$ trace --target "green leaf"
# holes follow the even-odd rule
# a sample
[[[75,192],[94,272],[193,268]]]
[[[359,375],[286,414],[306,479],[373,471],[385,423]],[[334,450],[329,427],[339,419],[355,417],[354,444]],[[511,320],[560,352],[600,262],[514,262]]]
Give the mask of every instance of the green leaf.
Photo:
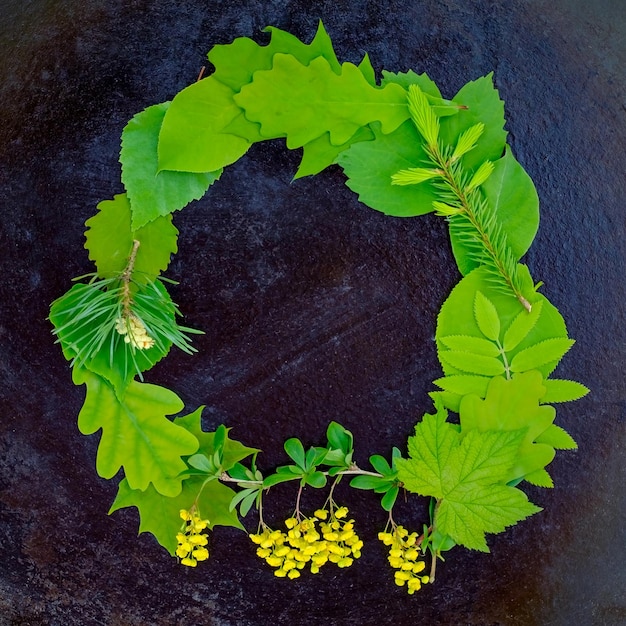
[[[160,544],[174,556],[177,545],[176,535],[180,530],[182,523],[178,512],[182,509],[189,510],[195,503],[203,519],[209,519],[209,528],[219,525],[244,529],[235,512],[230,511],[229,506],[235,492],[216,480],[209,482],[202,489],[205,477],[192,477],[183,482],[182,491],[174,497],[167,497],[160,493],[150,484],[146,490],[131,489],[126,478],[120,482],[117,495],[110,509],[109,514],[122,508],[134,506],[138,509],[140,516],[139,533],[148,532],[152,533]],[[196,503],[196,498],[201,489],[201,493]]]
[[[336,449],[340,450],[345,454],[349,453],[353,447],[353,434],[335,421],[331,421],[327,429],[327,437],[330,449]]]
[[[323,473],[319,471],[315,471],[304,478],[305,484],[309,485],[315,488],[322,488],[326,485],[327,481],[326,477]]]
[[[500,322],[497,310],[493,303],[481,292],[477,290],[474,300],[474,313],[478,327],[484,336],[493,341],[498,341],[500,332]]]
[[[119,401],[112,387],[102,378],[86,370],[75,368],[73,372],[75,384],[87,384],[87,392],[85,402],[78,416],[78,426],[81,433],[88,435],[102,429],[95,467],[102,478],[112,478],[122,466],[131,489],[145,490],[151,482],[158,492],[169,497],[177,496],[181,490],[181,479],[177,476],[188,467],[180,457],[193,454],[198,448],[198,441],[195,436],[171,422],[165,416],[179,412],[184,406],[179,397],[170,390],[155,385],[130,382],[123,402]]]
[[[577,400],[583,397],[589,393],[589,389],[585,386],[575,381],[556,379],[549,379],[543,382],[546,389],[546,394],[541,399],[541,403],[557,403]]]
[[[525,476],[525,480],[531,484],[539,487],[548,488],[553,488],[554,486],[553,480],[545,469],[539,469]]]
[[[106,200],[98,203],[98,213],[86,221],[87,230],[85,234],[86,240],[85,248],[89,251],[89,258],[96,263],[98,276],[105,278],[115,277],[122,273],[126,267],[133,245],[133,240],[138,240],[140,244],[136,257],[133,279],[138,282],[148,282],[154,279],[168,267],[171,255],[177,252],[177,239],[178,231],[172,223],[171,215],[159,217],[143,227],[136,230],[132,230],[130,205],[125,194],[114,195],[114,200]]]
[[[495,343],[486,339],[465,335],[453,335],[455,336],[442,337],[441,342],[448,348],[455,351],[473,353],[479,355],[490,357],[496,357],[500,355],[500,351]]]
[[[192,467],[206,473],[215,473],[216,469],[215,465],[208,459],[206,455],[202,454],[195,454],[187,459],[187,463]]]
[[[358,66],[358,68],[361,72],[369,84],[373,87],[377,87],[375,72],[368,54],[366,52],[361,62]]]
[[[473,431],[508,431],[523,432],[523,438],[517,455],[506,478],[507,482],[523,478],[536,470],[543,468],[553,460],[555,452],[552,446],[537,442],[540,435],[550,428],[556,416],[554,408],[550,406],[540,406],[539,400],[545,393],[542,376],[537,370],[516,375],[511,379],[495,378],[490,382],[484,400],[473,394],[462,397],[459,410],[462,436]]]
[[[304,448],[302,443],[299,439],[295,438],[291,438],[286,440],[284,444],[284,448],[289,457],[295,462],[298,467],[305,469],[306,464],[306,460]]]
[[[441,355],[446,349],[440,339],[453,335],[466,335],[478,337],[484,337],[478,326],[473,309],[475,295],[478,290],[486,295],[496,308],[501,328],[508,328],[520,311],[520,305],[516,298],[495,288],[491,282],[489,272],[484,268],[478,268],[463,278],[455,287],[438,314],[436,336],[437,346],[444,372],[448,377],[463,373],[441,359]],[[567,338],[567,330],[562,317],[558,311],[543,295],[536,293],[532,303],[534,307],[537,302],[542,301],[542,309],[540,317],[528,334],[507,356],[509,362],[520,351],[546,339],[558,337]],[[537,368],[546,379],[554,369],[556,363],[552,362]]]
[[[314,175],[320,172],[330,165],[335,163],[340,153],[341,153],[355,143],[372,140],[374,136],[372,130],[368,127],[362,127],[346,142],[338,146],[331,143],[330,138],[330,133],[326,133],[304,145],[302,159],[298,169],[294,176],[294,180],[310,175]]]
[[[356,475],[350,482],[350,486],[354,488],[365,490],[374,490],[380,486],[388,483],[388,479],[380,477],[365,475]]]
[[[431,183],[426,182],[419,185],[402,186],[392,185],[392,175],[401,170],[422,166],[426,156],[421,139],[412,122],[407,121],[391,134],[387,135],[382,133],[377,125],[373,123],[374,140],[355,143],[337,157],[337,161],[348,178],[346,185],[357,194],[361,202],[374,209],[393,216],[406,217],[425,214],[433,211],[432,203],[439,197]]]
[[[392,470],[389,464],[385,458],[380,455],[372,455],[369,459],[370,463],[375,470],[377,472],[385,476],[392,475],[396,472]]]
[[[517,353],[513,358],[510,365],[511,372],[522,372],[538,368],[549,363],[557,363],[571,347],[576,341],[566,338],[551,338],[529,347]]]
[[[458,352],[457,351],[442,351],[439,356],[442,361],[461,371],[484,376],[498,376],[506,371],[503,362],[497,358],[484,356],[477,354],[473,354],[466,352]]]
[[[295,469],[300,471],[297,474],[293,473],[278,473],[267,476],[263,481],[263,488],[268,488],[277,484],[293,480],[300,479],[303,474],[301,469],[291,466]]]
[[[408,91],[409,85],[417,85],[431,100],[431,104],[436,101],[441,99],[441,94],[435,82],[430,79],[426,73],[418,74],[413,71],[393,73],[386,70],[382,70],[383,78],[381,82],[382,86],[393,83],[401,86]]]
[[[497,533],[540,510],[528,501],[524,493],[513,487],[506,486],[504,482],[518,451],[524,432],[486,432],[472,431],[462,438],[446,420],[446,411],[439,410],[436,415],[425,415],[422,421],[416,425],[415,434],[408,442],[410,458],[397,461],[400,479],[408,490],[427,496],[436,497],[439,501],[435,515],[434,525],[439,532],[449,536],[457,543],[472,549],[488,551],[484,533]]]
[[[462,396],[472,392],[482,398],[486,393],[488,384],[491,379],[491,377],[467,375],[453,375],[440,378],[433,381],[435,385],[446,391]]]
[[[524,340],[537,322],[541,313],[543,303],[539,301],[533,305],[531,312],[523,310],[516,316],[507,329],[503,338],[503,348],[507,353],[516,348],[520,342]]]
[[[199,442],[198,452],[204,454],[208,458],[212,458],[218,447],[215,442],[215,432],[203,431],[201,419],[204,406],[201,406],[193,412],[185,416],[178,417],[174,420],[174,424],[179,427],[183,428],[193,435]],[[259,449],[248,447],[236,440],[230,439],[228,434],[231,429],[224,429],[226,433],[223,443],[221,459],[221,466],[224,471],[229,471],[243,459],[259,452]]]
[[[259,141],[263,138],[258,134],[258,125],[246,119],[233,99],[243,86],[251,82],[256,71],[271,69],[274,55],[280,52],[291,54],[302,63],[306,64],[316,57],[324,56],[334,70],[340,71],[329,37],[320,21],[316,36],[310,45],[305,45],[292,35],[276,28],[268,28],[272,38],[268,46],[261,46],[247,38],[238,38],[230,44],[214,46],[207,58],[216,67],[214,74],[181,91],[174,99],[164,119],[159,139],[158,153],[160,169],[190,172],[208,172],[217,170],[238,160],[248,149],[252,141]]]
[[[381,500],[381,504],[382,508],[386,511],[391,511],[394,505],[398,495],[399,491],[399,487],[395,485],[388,489],[385,494]]]
[[[383,133],[390,133],[408,118],[405,90],[394,84],[378,89],[371,86],[357,67],[350,63],[343,63],[341,75],[336,75],[329,63],[324,57],[315,58],[307,65],[303,65],[290,54],[274,54],[272,70],[260,70],[255,73],[252,82],[244,86],[233,99],[244,110],[247,119],[261,124],[261,134],[267,138],[287,137],[287,147],[291,149],[300,147],[329,131],[331,144],[338,145],[344,144],[363,126],[379,120]]]
[[[158,140],[164,116],[170,105],[169,101],[149,107],[133,117],[122,132],[120,159],[122,166],[122,181],[126,189],[132,212],[132,230],[135,231],[160,216],[164,216],[187,205],[190,201],[200,199],[212,183],[220,177],[221,170],[204,173],[165,171],[158,172]]]
[[[478,140],[476,147],[462,157],[463,166],[468,170],[473,170],[486,160],[496,161],[502,156],[505,146],[507,133],[504,129],[505,120],[504,115],[504,104],[493,84],[493,73],[468,83],[452,98],[453,102],[464,107],[456,115],[440,118],[440,137],[444,145],[455,146],[462,132],[479,123],[485,124],[485,130]]]
[[[546,430],[537,437],[536,442],[548,445],[558,450],[578,449],[578,446],[574,439],[562,428],[552,423]]]

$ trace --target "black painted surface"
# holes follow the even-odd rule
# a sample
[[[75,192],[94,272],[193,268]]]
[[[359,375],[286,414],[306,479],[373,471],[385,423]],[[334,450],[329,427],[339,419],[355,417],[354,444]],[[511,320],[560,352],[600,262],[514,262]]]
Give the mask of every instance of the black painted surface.
[[[626,498],[625,272],[626,12],[620,0],[577,4],[566,0],[499,3],[484,1],[225,2],[120,0],[5,0],[0,10],[0,203],[2,266],[0,336],[0,624],[90,625],[205,624],[220,626],[280,624],[626,624]],[[342,492],[367,543],[363,558],[348,570],[332,570],[292,582],[274,579],[240,531],[216,529],[210,562],[194,571],[183,570],[147,534],[136,538],[137,518],[134,509],[105,516],[117,488],[94,473],[97,437],[83,438],[74,424],[84,391],[75,387],[45,319],[49,302],[69,288],[69,278],[92,270],[82,247],[84,223],[99,201],[120,192],[118,138],[126,121],[143,107],[166,100],[195,79],[209,47],[244,35],[263,41],[262,27],[272,24],[309,41],[321,16],[342,60],[358,62],[367,50],[377,69],[426,71],[449,97],[467,81],[491,71],[505,101],[511,147],[536,184],[541,201],[541,229],[526,260],[550,299],[559,307],[577,344],[560,367],[560,375],[583,381],[594,391],[586,400],[560,408],[557,418],[580,443],[580,451],[560,453],[551,468],[557,488],[531,491],[530,497],[546,510],[491,541],[491,556],[455,549],[439,569],[437,582],[411,598],[397,588],[375,535],[385,518],[368,494]],[[254,146],[203,199],[176,216],[181,248],[168,274],[181,281],[174,294],[190,325],[205,329],[196,357],[174,354],[150,373],[149,380],[176,389],[190,409],[206,403],[206,428],[226,423],[242,441],[266,451],[259,461],[266,469],[281,461],[281,441],[296,434],[308,444],[321,442],[328,421],[336,418],[355,433],[358,461],[402,443],[421,414],[430,408],[426,392],[439,371],[432,341],[436,312],[457,279],[443,223],[430,216],[405,220],[384,217],[356,202],[338,169],[290,185],[299,158],[278,143]],[[287,486],[270,499],[276,520],[290,511]],[[410,503],[398,515],[406,523],[422,509]]]

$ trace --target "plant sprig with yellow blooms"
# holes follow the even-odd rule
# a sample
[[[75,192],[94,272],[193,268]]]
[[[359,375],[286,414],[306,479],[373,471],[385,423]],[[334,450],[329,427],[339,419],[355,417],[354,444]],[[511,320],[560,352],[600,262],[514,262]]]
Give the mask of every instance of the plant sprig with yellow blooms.
[[[425,73],[385,71],[379,80],[367,54],[359,64],[340,63],[322,22],[309,45],[274,27],[266,46],[245,37],[214,46],[207,56],[215,72],[186,87],[169,102],[152,105],[132,118],[122,133],[120,157],[125,193],[99,203],[97,213],[86,221],[86,247],[96,270],[52,303],[49,317],[76,384],[86,386],[86,399],[78,417],[78,427],[86,436],[101,431],[96,467],[103,479],[124,473],[110,512],[133,505],[139,509],[140,525],[184,565],[193,567],[209,558],[207,532],[222,524],[245,530],[242,521],[254,508],[260,517],[258,531],[250,535],[258,553],[279,577],[298,578],[305,568],[316,574],[327,562],[348,568],[365,549],[345,506],[336,506],[332,494],[340,479],[349,478],[351,487],[376,493],[389,521],[379,537],[387,548],[395,582],[411,594],[434,581],[437,561],[455,546],[488,552],[487,535],[501,532],[540,510],[523,491],[526,484],[549,488],[555,483],[546,469],[558,451],[577,448],[574,440],[556,421],[555,405],[583,397],[589,390],[578,382],[553,377],[554,369],[574,344],[558,309],[544,296],[521,260],[533,242],[539,223],[539,200],[533,183],[506,143],[504,107],[490,74],[467,83],[449,100]],[[406,416],[415,432],[388,457],[372,453],[368,471],[355,464],[352,433],[334,421],[327,427],[327,445],[306,448],[296,436],[283,444],[290,461],[264,476],[257,466],[258,450],[231,439],[224,425],[208,432],[202,428],[202,407],[184,415],[184,403],[171,389],[144,382],[144,374],[175,345],[191,355],[190,329],[178,325],[179,310],[167,294],[165,273],[178,244],[172,214],[205,194],[226,167],[241,158],[256,141],[283,139],[289,149],[302,148],[302,161],[293,179],[318,174],[334,163],[342,168],[348,186],[365,206],[394,217],[415,217],[432,212],[447,219],[454,259],[461,277],[438,313],[434,344],[443,374],[434,380],[433,413]],[[293,480],[298,482],[295,512],[286,519],[284,531],[270,528],[264,508],[268,491]],[[408,519],[406,527],[393,521],[392,510],[401,490],[429,500],[428,520]],[[299,507],[305,489],[330,489],[325,506],[306,516]],[[423,527],[422,535],[406,529]]]

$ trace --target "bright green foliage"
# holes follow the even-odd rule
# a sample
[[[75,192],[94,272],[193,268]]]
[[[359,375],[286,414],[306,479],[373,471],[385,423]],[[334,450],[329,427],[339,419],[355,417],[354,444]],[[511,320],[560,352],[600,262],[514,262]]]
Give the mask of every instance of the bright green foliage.
[[[405,90],[393,83],[381,89],[372,88],[356,65],[343,63],[341,75],[336,75],[326,58],[318,57],[305,66],[291,55],[275,54],[271,70],[259,71],[254,74],[253,81],[234,96],[235,102],[244,109],[247,119],[261,123],[261,135],[267,138],[287,137],[287,148],[300,147],[329,131],[331,144],[341,145],[349,141],[359,128],[375,121],[380,121],[382,133],[391,133],[408,117]]]
[[[123,401],[118,399],[113,389],[103,378],[83,369],[75,368],[73,374],[75,384],[86,384],[87,390],[85,402],[78,418],[78,427],[82,434],[90,435],[102,428],[102,433],[96,460],[97,473],[104,478],[112,478],[122,466],[131,489],[145,490],[150,482],[161,495],[173,497],[180,493],[182,480],[178,475],[188,467],[181,457],[192,454],[198,449],[198,441],[193,434],[168,420],[165,416],[177,413],[184,407],[179,397],[170,390],[155,385],[130,382]]]
[[[111,513],[122,508],[134,506],[138,509],[140,517],[139,533],[148,532],[152,533],[160,544],[173,556],[177,545],[176,535],[182,525],[179,513],[181,509],[189,510],[196,500],[203,517],[209,520],[209,527],[212,528],[217,525],[243,528],[235,512],[229,511],[229,504],[235,494],[233,490],[216,480],[206,483],[203,477],[191,477],[182,482],[182,491],[172,498],[161,494],[151,485],[144,491],[130,488],[128,481],[124,479],[120,482],[117,495],[109,511]]]
[[[457,115],[447,117],[440,119],[440,137],[444,145],[456,146],[459,136],[465,131],[479,123],[484,124],[484,130],[477,142],[476,147],[462,157],[463,167],[468,170],[473,170],[487,160],[495,161],[500,158],[504,151],[507,133],[504,129],[505,120],[504,115],[504,104],[493,84],[493,73],[470,82],[463,86],[453,98],[452,102],[462,106]]]
[[[341,153],[337,159],[348,179],[345,184],[358,195],[360,201],[370,207],[386,214],[401,217],[417,216],[432,212],[432,204],[438,197],[435,189],[428,182],[420,185],[404,186],[392,185],[392,176],[401,170],[423,166],[426,154],[421,145],[419,135],[412,122],[407,121],[391,134],[383,134],[377,126],[372,124],[375,140],[355,143],[347,150]]]
[[[131,210],[126,194],[115,195],[113,200],[106,200],[98,203],[98,213],[86,221],[86,242],[85,246],[89,252],[89,258],[96,263],[98,277],[109,278],[118,276],[125,270],[135,239],[140,242],[134,267],[133,281],[138,282],[146,282],[152,280],[168,267],[171,255],[177,252],[177,241],[178,231],[173,224],[170,215],[159,217],[143,227],[135,230],[131,227]]]
[[[372,466],[379,476],[374,476],[370,474],[356,476],[350,482],[350,487],[367,490],[372,490],[376,493],[383,494],[381,505],[384,510],[391,511],[398,496],[400,484],[398,478],[398,474],[396,465],[396,461],[402,457],[398,448],[394,447],[392,451],[392,456],[391,465],[382,455],[371,455],[369,461]]]
[[[550,379],[543,382],[546,388],[546,394],[542,397],[542,402],[547,403],[557,403],[577,400],[583,397],[589,393],[589,389],[580,383],[568,380]]]
[[[493,288],[489,280],[489,274],[485,268],[478,268],[465,277],[454,289],[442,307],[438,319],[436,337],[439,358],[446,376],[434,381],[444,392],[434,392],[434,397],[439,397],[447,408],[458,411],[461,396],[472,392],[483,398],[489,377],[503,374],[508,378],[514,372],[520,372],[537,369],[546,378],[552,373],[561,358],[573,343],[567,336],[565,325],[558,311],[540,294],[536,294],[531,311],[521,310],[516,299]],[[491,342],[499,357],[487,349],[485,341]],[[536,346],[543,344],[547,339],[546,352]]]
[[[159,172],[157,151],[159,135],[164,117],[171,103],[165,102],[148,108],[132,118],[123,131],[121,144],[120,161],[122,165],[122,178],[132,210],[132,231],[137,230],[160,216],[164,216],[187,205],[191,201],[201,198],[212,183],[220,177],[221,170],[205,173],[198,173],[167,171]]]
[[[415,435],[407,440],[410,458],[397,460],[399,478],[407,490],[426,496],[432,496],[438,499],[433,525],[439,532],[452,538],[454,542],[467,548],[489,552],[484,533],[499,533],[539,510],[536,506],[530,503],[523,492],[506,484],[512,466],[515,462],[524,437],[524,431],[472,431],[463,436],[446,420],[447,412],[440,408],[434,416],[427,414],[415,429]]]
[[[460,402],[460,419],[462,436],[476,429],[482,432],[491,430],[514,431],[525,430],[524,438],[517,457],[507,478],[507,482],[518,481],[549,464],[555,456],[554,448],[546,443],[536,443],[537,439],[550,428],[557,413],[552,406],[540,406],[540,400],[546,392],[541,374],[535,370],[517,375],[507,381],[501,377],[493,378],[489,384],[484,400],[474,394],[465,395]]]
[[[306,64],[317,57],[323,56],[334,70],[340,69],[329,38],[320,21],[316,36],[310,45],[305,45],[288,33],[275,28],[269,28],[271,40],[267,46],[260,46],[248,38],[239,38],[230,44],[215,46],[208,55],[209,61],[216,67],[214,74],[186,88],[175,97],[164,120],[159,138],[158,152],[160,169],[203,173],[217,170],[238,160],[248,149],[251,143],[263,139],[258,130],[258,125],[246,119],[240,107],[234,101],[232,97],[251,81],[256,71],[271,69],[274,55],[278,53],[290,54],[301,63]]]

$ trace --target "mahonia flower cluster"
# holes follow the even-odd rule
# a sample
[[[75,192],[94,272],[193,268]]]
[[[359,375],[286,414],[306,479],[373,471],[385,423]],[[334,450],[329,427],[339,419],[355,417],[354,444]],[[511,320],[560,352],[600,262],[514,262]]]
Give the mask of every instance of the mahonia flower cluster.
[[[251,540],[258,545],[257,555],[262,558],[272,567],[276,568],[274,574],[278,577],[298,578],[302,569],[308,564],[312,573],[318,573],[321,567],[328,562],[335,563],[339,567],[349,567],[361,554],[363,543],[354,530],[354,520],[344,520],[348,513],[347,507],[340,507],[335,510],[318,509],[313,517],[300,519],[292,517],[285,521],[287,533],[266,527],[262,533],[250,535]]]
[[[417,532],[409,533],[403,526],[395,526],[392,533],[386,532],[379,532],[378,537],[385,545],[390,547],[388,559],[391,566],[397,570],[394,577],[396,585],[401,586],[407,585],[409,595],[420,589],[421,585],[429,582],[429,575],[417,575],[426,568],[424,561],[418,559],[421,553],[417,542],[418,536]]]
[[[180,512],[180,516],[184,521],[181,531],[176,536],[178,543],[176,551],[176,555],[181,559],[181,563],[186,566],[193,567],[197,567],[197,562],[207,560],[209,556],[208,548],[204,547],[208,544],[208,537],[202,532],[208,529],[209,520],[202,520],[196,508],[193,508],[189,511],[182,509]]]
[[[148,349],[153,347],[155,342],[153,338],[149,336],[147,331],[141,320],[134,313],[129,313],[127,316],[116,318],[115,329],[119,334],[124,336],[124,342],[138,349],[143,350]]]

